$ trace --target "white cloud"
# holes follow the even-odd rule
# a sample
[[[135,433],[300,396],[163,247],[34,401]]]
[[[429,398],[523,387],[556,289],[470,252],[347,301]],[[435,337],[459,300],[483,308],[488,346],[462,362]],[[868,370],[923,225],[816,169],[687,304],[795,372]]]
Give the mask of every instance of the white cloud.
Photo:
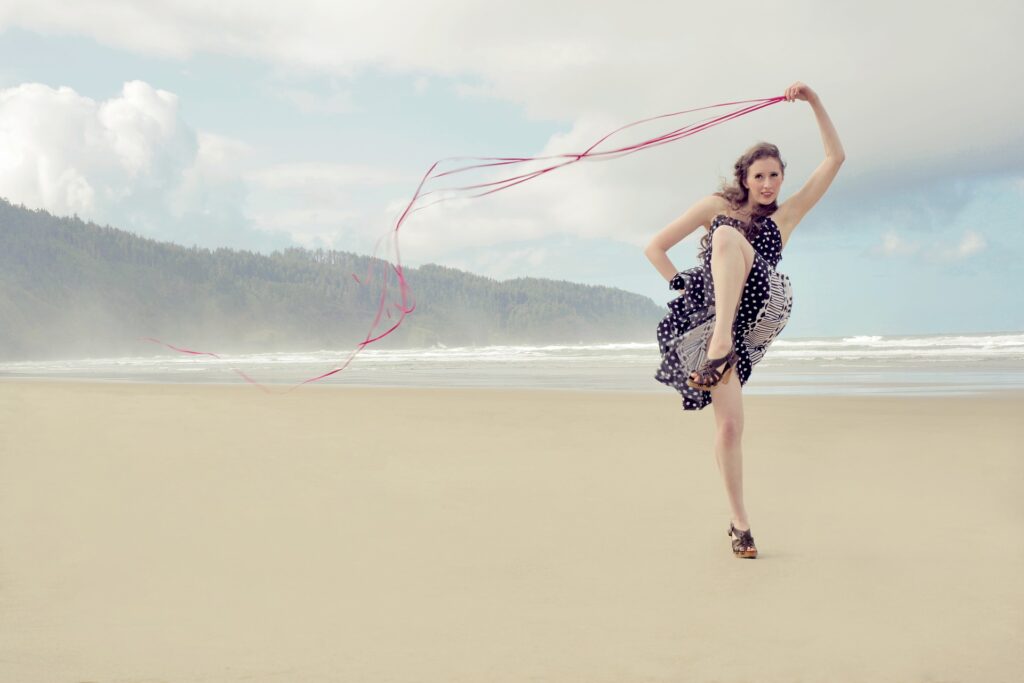
[[[466,258],[456,258],[450,261],[451,266],[471,272],[480,273],[486,273],[490,277],[497,279],[507,279],[534,272],[549,261],[550,251],[544,247],[525,247],[516,249],[502,250],[481,250]]]
[[[978,252],[985,248],[987,244],[983,236],[975,231],[968,231],[961,242],[956,249],[956,253],[962,257],[968,256]]]
[[[177,96],[140,81],[125,83],[120,95],[98,102],[65,87],[55,89],[35,82],[0,90],[0,197],[59,215],[79,214],[80,218],[129,230],[153,238],[210,247],[225,246],[264,249],[285,246],[289,241],[282,234],[270,235],[252,230],[242,213],[247,191],[241,172],[251,164],[252,149],[237,140],[192,130],[180,117]]]
[[[209,217],[214,212],[212,207],[229,201],[238,202],[244,199],[245,189],[240,180],[241,172],[249,166],[255,151],[247,144],[226,137],[198,131],[197,136],[198,148],[194,158],[181,172],[180,181],[176,187],[169,188],[167,195],[167,208],[173,216],[180,218],[192,212]]]
[[[908,240],[898,232],[891,230],[882,235],[882,244],[876,248],[876,252],[888,257],[897,256],[910,255],[918,253],[921,248],[920,243]]]
[[[935,239],[931,239],[929,244],[919,241],[908,240],[905,236],[895,230],[890,230],[882,235],[882,243],[873,249],[873,253],[888,257],[899,257],[920,255],[932,262],[944,262],[964,260],[984,250],[987,246],[987,242],[982,234],[973,230],[966,230],[958,243],[951,244]]]
[[[987,247],[987,243],[983,235],[973,230],[967,230],[960,241],[956,245],[950,246],[938,246],[933,254],[936,259],[944,261],[956,261],[968,258],[982,251]]]
[[[257,169],[246,174],[246,178],[255,185],[263,189],[279,190],[318,187],[334,190],[344,186],[363,185],[378,185],[417,180],[390,170],[366,165],[313,162],[294,162],[269,166]]]
[[[121,97],[111,99],[99,104],[97,116],[108,137],[110,146],[120,161],[120,165],[131,177],[150,172],[162,161],[166,166],[188,161],[195,156],[195,138],[178,118],[178,97],[172,93],[154,88],[139,80],[124,84]]]
[[[410,215],[399,231],[403,254],[414,255],[417,262],[445,260],[446,255],[463,249],[485,249],[507,243],[541,239],[551,234],[550,227],[546,225],[522,205],[496,197],[491,201],[484,200],[491,211],[482,211],[476,204],[479,200],[462,204],[450,202]],[[407,203],[408,199],[391,205],[390,215],[397,216]]]
[[[405,175],[390,169],[365,165],[312,162],[294,162],[264,166],[241,174],[250,191],[245,201],[245,214],[254,226],[262,230],[286,233],[298,244],[310,247],[321,247],[352,251],[366,252],[372,249],[373,241],[389,227],[389,220],[380,214],[379,208],[368,209],[362,195],[372,191],[386,192],[394,186],[403,188],[414,187],[419,178]]]
[[[352,234],[344,229],[346,225],[350,225],[362,216],[359,212],[350,210],[326,208],[286,208],[266,209],[256,212],[250,212],[249,217],[256,228],[270,232],[285,232],[296,244],[310,248],[324,248],[351,251]]]
[[[718,175],[733,164],[732,152],[718,156],[720,165],[695,174],[685,163],[689,155],[714,159],[713,140],[694,138],[681,154],[667,146],[624,157],[608,163],[593,159],[570,163],[490,195],[474,199],[464,198],[488,188],[441,194],[436,198],[458,197],[430,207],[435,196],[426,196],[416,205],[424,208],[410,215],[402,230],[402,244],[408,246],[406,253],[428,260],[444,259],[444,255],[466,247],[486,248],[528,240],[563,235],[584,239],[613,240],[640,248],[651,236],[684,211],[695,200],[718,189]],[[593,116],[555,137],[535,155],[539,157],[583,153],[617,126],[605,116]],[[473,186],[526,175],[567,161],[553,158],[457,174],[428,183],[425,188]],[[665,131],[676,125],[662,121],[627,131],[593,149],[597,152],[619,147]],[[438,170],[455,169],[484,162],[467,160],[439,165]],[[699,233],[688,239],[681,248],[689,257]],[[402,198],[389,208],[396,212],[409,198]]]
[[[414,75],[414,92],[424,93],[435,77],[456,79],[455,91],[466,97],[502,99],[520,105],[529,116],[570,122],[568,131],[530,149],[452,150],[456,153],[540,155],[582,151],[619,125],[649,115],[739,98],[771,96],[799,77],[821,92],[850,157],[836,182],[834,193],[880,198],[898,186],[983,169],[1016,168],[1024,143],[1016,112],[1024,108],[1024,90],[1004,85],[1024,79],[1024,64],[1015,32],[1023,17],[1019,4],[985,1],[973,4],[970,12],[921,14],[912,4],[872,2],[821,5],[794,0],[756,13],[756,21],[736,21],[736,5],[643,2],[595,8],[591,3],[526,1],[500,9],[467,0],[401,1],[380,5],[302,0],[289,4],[226,0],[214,6],[194,0],[153,0],[144,4],[96,0],[82,6],[39,0],[3,3],[0,26],[90,36],[101,43],[138,52],[182,58],[201,53],[224,54],[265,61],[276,74],[269,87],[304,111],[343,111],[352,105],[343,80],[365,67]],[[811,110],[805,103],[783,103],[690,139],[608,163],[583,161],[497,194],[468,203],[450,202],[414,214],[402,232],[403,254],[440,262],[460,248],[487,248],[561,234],[640,245],[702,195],[711,193],[743,148],[762,138],[778,143],[789,165],[782,199],[796,190],[821,159],[820,141]],[[237,162],[247,151],[187,130],[177,118],[176,102],[153,92],[123,98],[140,119],[111,115],[125,135],[87,163],[40,164],[39,204],[60,212],[113,206],[120,192],[136,192],[147,176],[164,178],[145,195],[151,199],[170,186],[171,209],[179,215],[239,196],[237,209],[263,230],[286,230],[299,243],[348,244],[342,236],[386,230],[418,182],[376,169],[349,165],[293,163],[249,171]],[[67,149],[83,145],[65,135],[88,126],[69,122],[94,110],[69,94],[57,131]],[[876,250],[888,256],[939,253],[891,232]],[[378,204],[386,210],[354,209],[355,198],[399,184]],[[673,121],[660,121],[614,138],[625,142],[672,129]],[[331,89],[322,93],[302,84],[301,73],[333,76]],[[184,137],[163,143],[172,156],[157,159],[154,145],[169,125]],[[946,252],[968,256],[984,248],[966,240]],[[15,144],[0,136],[0,149],[17,151]],[[681,247],[689,257],[699,233]],[[0,180],[11,162],[0,154]],[[984,41],[986,50],[968,49],[972,42]]]
[[[419,178],[372,166],[322,163],[288,163],[257,167],[258,151],[245,143],[220,135],[193,130],[180,118],[178,96],[140,81],[127,82],[118,96],[98,102],[65,87],[56,89],[31,83],[0,90],[0,196],[33,208],[41,208],[58,215],[78,214],[84,219],[137,232],[148,237],[209,247],[227,246],[263,250],[297,244],[337,248],[367,248],[388,223],[375,211],[370,216],[356,199],[369,189],[391,186],[414,187]]]
[[[5,159],[0,169],[0,192],[12,200],[61,214],[77,213],[98,220],[109,220],[118,214],[118,208],[163,192],[163,188],[176,182],[197,159],[198,139],[178,118],[177,97],[138,81],[124,84],[121,95],[101,103],[91,100],[66,87],[54,89],[40,84],[25,84],[0,91],[0,158]]]
[[[277,98],[291,103],[303,113],[334,114],[340,114],[352,112],[355,108],[351,93],[346,91],[325,93],[318,92],[297,87],[277,86],[269,88],[269,93]]]
[[[147,54],[181,57],[205,52],[258,59],[285,69],[303,69],[344,77],[369,66],[415,74],[465,77],[464,92],[516,102],[531,116],[574,121],[584,125],[600,114],[620,123],[654,113],[731,99],[774,95],[798,77],[820,90],[844,139],[853,166],[847,178],[871,178],[888,168],[896,176],[923,179],[945,173],[943,166],[954,162],[959,168],[1015,167],[1024,143],[1016,113],[1024,108],[1024,90],[1004,86],[1024,79],[1024,63],[1015,31],[1024,21],[1021,4],[989,0],[972,3],[970,11],[922,14],[915,4],[871,1],[822,5],[801,0],[774,5],[770,12],[727,4],[660,3],[652,0],[596,7],[592,3],[528,0],[498,9],[471,0],[399,0],[383,5],[297,0],[291,4],[228,0],[213,5],[195,0],[151,0],[145,4],[103,0],[73,6],[57,0],[13,1],[0,8],[0,26],[18,26],[42,32],[88,35],[102,43]],[[819,142],[810,113],[804,104],[759,115],[757,126],[733,130],[732,145],[743,148],[746,137],[783,136],[796,161],[819,157]],[[348,106],[347,98],[297,90],[284,93],[303,107],[337,110]]]

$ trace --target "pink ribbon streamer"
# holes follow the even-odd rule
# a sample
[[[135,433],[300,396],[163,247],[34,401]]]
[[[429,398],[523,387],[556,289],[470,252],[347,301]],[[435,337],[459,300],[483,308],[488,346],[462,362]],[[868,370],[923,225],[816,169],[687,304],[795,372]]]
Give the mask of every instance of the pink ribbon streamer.
[[[369,273],[361,279],[353,272],[352,277],[361,287],[373,283],[372,271],[376,265],[381,286],[377,311],[364,339],[355,346],[341,365],[325,373],[303,380],[285,391],[290,391],[303,385],[322,380],[345,370],[365,347],[389,335],[399,328],[406,316],[415,310],[411,290],[403,273],[398,245],[398,232],[411,213],[461,196],[446,197],[414,208],[418,201],[430,195],[444,192],[461,193],[476,192],[466,198],[481,197],[506,189],[585,159],[614,158],[679,140],[785,100],[784,96],[722,103],[647,118],[624,125],[603,136],[583,152],[539,157],[450,157],[434,162],[423,176],[414,194],[396,221],[394,227],[378,241],[374,251]],[[622,131],[649,122],[725,107],[734,107],[730,111],[680,127],[633,144],[603,151],[594,151],[598,146]],[[538,169],[489,182],[424,191],[425,185],[430,181],[480,169],[511,166],[539,161],[552,163]],[[209,356],[220,359],[216,353],[181,348],[151,337],[144,336],[143,340],[159,344],[180,353]],[[394,253],[394,263],[378,258],[381,241],[389,237]],[[434,173],[440,165],[450,161],[476,161],[485,162]],[[268,389],[240,370],[232,369],[246,381],[269,393]],[[391,302],[389,281],[392,275],[396,278],[397,300]],[[392,309],[396,311],[397,317],[392,316]]]

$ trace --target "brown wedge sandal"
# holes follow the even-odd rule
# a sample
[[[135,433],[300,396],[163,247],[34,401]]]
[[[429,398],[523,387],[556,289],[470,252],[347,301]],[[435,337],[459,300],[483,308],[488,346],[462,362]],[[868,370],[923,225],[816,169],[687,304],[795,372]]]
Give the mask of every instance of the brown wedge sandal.
[[[725,357],[714,359],[709,359],[702,367],[695,371],[699,379],[688,378],[685,383],[693,389],[704,390],[709,390],[720,383],[728,383],[729,373],[739,363],[739,356],[734,346]],[[718,371],[718,366],[724,365],[723,369]]]
[[[730,530],[727,532],[730,537],[734,537],[732,544],[734,555],[739,558],[749,558],[753,559],[757,557],[758,552],[753,539],[750,529],[744,530],[740,530],[736,529],[733,523],[730,523]]]

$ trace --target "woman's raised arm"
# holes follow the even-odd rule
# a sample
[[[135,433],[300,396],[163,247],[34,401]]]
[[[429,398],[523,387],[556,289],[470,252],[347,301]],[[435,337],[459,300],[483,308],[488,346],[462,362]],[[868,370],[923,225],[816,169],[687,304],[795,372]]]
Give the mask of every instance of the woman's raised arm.
[[[845,159],[845,153],[835,128],[818,95],[808,86],[801,82],[797,82],[787,88],[785,94],[788,101],[803,100],[810,104],[817,120],[825,152],[825,158],[801,189],[784,202],[775,213],[773,218],[781,231],[784,244],[788,239],[789,235],[806,214],[820,199],[828,189]]]

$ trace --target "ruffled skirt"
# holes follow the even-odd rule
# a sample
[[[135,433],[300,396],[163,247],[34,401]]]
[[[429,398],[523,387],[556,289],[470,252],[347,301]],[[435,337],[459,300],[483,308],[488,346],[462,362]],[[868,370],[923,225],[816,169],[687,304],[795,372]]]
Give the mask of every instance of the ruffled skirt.
[[[673,280],[672,287],[683,291],[678,297],[668,303],[669,312],[657,327],[657,337],[663,361],[654,378],[681,393],[683,410],[700,410],[711,403],[711,392],[691,388],[686,383],[687,378],[706,361],[708,344],[713,332],[716,318],[713,283],[710,270],[710,258],[704,264],[679,273]],[[763,359],[766,351],[788,322],[793,306],[792,286],[788,276],[777,271],[755,249],[755,261],[742,292],[732,332],[740,360],[733,376],[739,375],[741,386],[748,381],[753,366]]]

